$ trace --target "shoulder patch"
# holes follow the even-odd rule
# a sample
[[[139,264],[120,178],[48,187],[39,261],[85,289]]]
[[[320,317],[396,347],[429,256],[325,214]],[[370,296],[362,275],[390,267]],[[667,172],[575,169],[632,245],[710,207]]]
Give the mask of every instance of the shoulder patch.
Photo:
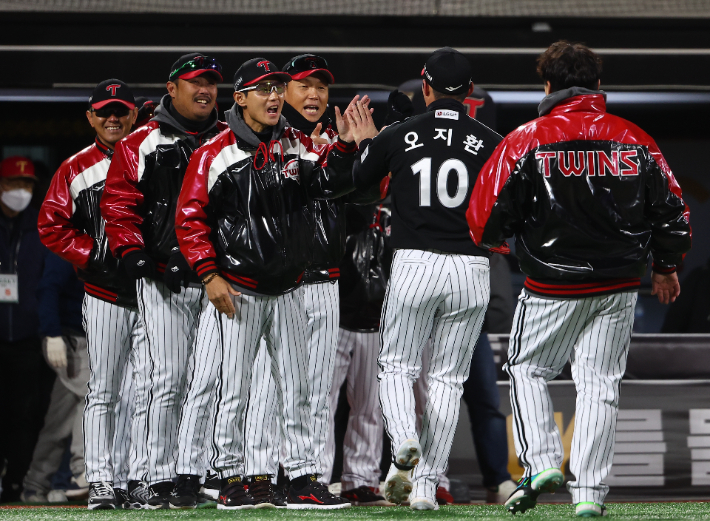
[[[435,118],[439,118],[457,120],[459,119],[459,112],[451,110],[440,109],[435,111]]]

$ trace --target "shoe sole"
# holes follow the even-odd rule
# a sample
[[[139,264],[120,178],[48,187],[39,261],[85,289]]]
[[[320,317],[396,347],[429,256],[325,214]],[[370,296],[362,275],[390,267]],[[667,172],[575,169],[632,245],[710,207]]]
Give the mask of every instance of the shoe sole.
[[[92,505],[90,504],[87,506],[88,510],[115,510],[117,505],[113,504],[109,504],[105,503],[103,504],[96,504]]]
[[[373,507],[371,506],[395,506],[395,504],[390,502],[386,500],[375,500],[377,501],[367,502],[363,502],[351,501],[351,504],[354,506]]]
[[[169,509],[169,503],[164,503],[166,504],[158,505],[154,505],[146,504],[144,508],[150,510],[167,509],[165,510]]]
[[[200,495],[204,498],[211,501],[217,501],[219,494],[219,490],[213,489],[208,489],[202,488],[200,491]]]
[[[257,509],[275,509],[277,508],[276,505],[275,505],[271,503],[260,503],[254,506]]]
[[[169,509],[174,510],[181,510],[196,509],[197,505],[196,504],[192,505],[186,505],[182,506],[180,505],[176,506],[171,503],[169,503]]]
[[[397,464],[410,467],[414,467],[418,464],[421,457],[421,447],[418,441],[413,439],[409,439],[404,441],[398,450],[395,459]]]
[[[352,504],[348,503],[343,503],[345,504],[331,505],[303,504],[289,504],[285,507],[288,509],[306,510],[307,509],[330,510],[350,508]]]
[[[433,503],[427,500],[414,499],[410,503],[410,509],[420,511],[432,511],[439,510],[439,506],[437,503]]]
[[[527,510],[534,508],[536,505],[538,496],[542,493],[554,493],[557,489],[564,481],[564,476],[559,469],[548,469],[537,475],[530,485],[533,493],[527,494],[520,489],[520,495],[515,496],[515,492],[505,503],[506,509],[513,514],[518,512],[523,513]]]
[[[218,503],[217,505],[217,509],[222,510],[237,510],[254,509],[256,505],[248,505],[232,506],[228,506]]]
[[[397,470],[397,471],[386,479],[385,484],[384,495],[387,501],[396,504],[401,504],[405,501],[407,501],[412,489],[412,484],[409,475],[410,471]]]

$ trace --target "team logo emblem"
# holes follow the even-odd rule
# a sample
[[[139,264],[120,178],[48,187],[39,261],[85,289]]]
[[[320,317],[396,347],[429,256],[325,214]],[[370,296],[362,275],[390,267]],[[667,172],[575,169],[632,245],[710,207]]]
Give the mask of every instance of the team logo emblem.
[[[115,98],[117,89],[121,87],[121,85],[117,84],[111,84],[106,87],[106,91],[110,91],[113,98],[114,96]]]
[[[299,165],[297,159],[292,159],[286,163],[283,167],[282,172],[285,178],[289,179],[290,178],[295,179],[300,185]]]
[[[23,173],[25,172],[25,165],[26,167],[29,163],[29,161],[19,160],[21,161],[16,161],[16,166],[20,168],[20,172]]]
[[[266,72],[271,72],[270,69],[270,63],[268,60],[264,60],[257,63],[257,66],[260,67],[264,68]]]
[[[309,57],[305,59],[311,69],[316,69],[318,68],[317,61],[315,58]]]

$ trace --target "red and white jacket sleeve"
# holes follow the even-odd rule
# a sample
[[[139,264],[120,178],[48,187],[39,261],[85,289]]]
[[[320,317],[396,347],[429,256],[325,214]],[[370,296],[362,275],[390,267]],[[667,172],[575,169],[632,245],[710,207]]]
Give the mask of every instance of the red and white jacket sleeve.
[[[38,229],[41,242],[50,250],[76,267],[86,269],[88,265],[94,243],[94,239],[83,231],[77,228],[71,220],[75,209],[70,187],[73,178],[78,174],[71,164],[71,160],[66,160],[59,168],[53,178],[44,201],[40,209],[38,220]]]
[[[216,262],[216,252],[210,240],[211,227],[208,225],[206,208],[209,203],[209,186],[210,168],[215,156],[219,151],[214,144],[208,144],[196,150],[192,155],[186,171],[177,205],[175,228],[181,252],[197,275],[201,278],[211,273],[219,273]]]
[[[144,194],[137,188],[138,182],[139,148],[146,134],[145,126],[116,144],[113,157],[108,172],[104,191],[101,202],[101,212],[106,222],[105,229],[111,251],[118,259],[132,251],[144,249],[144,242],[140,228],[143,219],[139,212],[144,200]]]

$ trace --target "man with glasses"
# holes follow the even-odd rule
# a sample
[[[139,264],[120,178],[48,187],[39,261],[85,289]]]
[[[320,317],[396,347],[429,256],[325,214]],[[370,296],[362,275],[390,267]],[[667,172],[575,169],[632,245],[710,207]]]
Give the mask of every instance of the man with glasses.
[[[263,336],[272,361],[271,368],[281,405],[284,466],[291,477],[287,508],[345,508],[351,504],[334,496],[316,479],[321,470],[313,455],[311,414],[308,399],[308,356],[306,338],[307,319],[301,282],[311,257],[313,229],[305,212],[311,198],[334,198],[352,190],[351,170],[356,148],[337,107],[336,122],[341,137],[330,147],[314,146],[310,138],[288,126],[281,114],[289,74],[279,71],[273,63],[259,57],[245,62],[234,75],[235,104],[227,114],[229,129],[193,154],[181,192],[176,219],[176,229],[182,252],[203,281],[211,304],[205,309],[198,330],[195,351],[195,366],[185,404],[186,410],[202,412],[198,415],[181,417],[180,440],[182,451],[203,444],[208,421],[215,427],[211,444],[217,452],[211,463],[222,478],[218,509],[254,508],[255,500],[244,488],[244,415],[252,377],[252,369],[260,340]],[[194,451],[179,460],[178,470],[192,473],[199,465],[199,455]],[[256,506],[273,508],[273,501],[262,501]]]
[[[125,494],[128,478],[139,479],[145,460],[137,456],[145,452],[143,433],[145,426],[145,411],[138,408],[134,415],[132,385],[134,367],[137,387],[144,388],[145,343],[144,330],[138,311],[135,284],[127,275],[121,261],[115,259],[110,252],[99,207],[107,174],[116,143],[129,134],[137,114],[133,94],[126,84],[115,78],[98,83],[90,98],[87,119],[96,132],[95,143],[63,162],[55,175],[40,211],[38,226],[42,242],[52,251],[75,266],[86,292],[83,305],[83,318],[86,332],[90,372],[83,422],[86,480],[90,483],[88,509],[106,509],[140,507],[141,500],[127,501]],[[66,357],[66,344],[61,336],[48,338],[47,350]],[[131,468],[129,473],[126,445],[133,439]]]
[[[196,475],[184,476],[174,485],[177,430],[189,358],[200,312],[203,293],[197,277],[180,253],[174,228],[176,204],[191,152],[226,127],[217,118],[216,102],[218,81],[222,80],[220,64],[214,59],[198,53],[183,55],[172,66],[167,85],[168,94],[164,96],[151,121],[117,144],[115,155],[108,173],[101,209],[106,221],[106,232],[112,252],[123,261],[129,277],[137,280],[139,307],[146,329],[148,345],[148,369],[150,376],[147,392],[147,421],[144,435],[147,446],[147,471],[144,479],[149,485],[148,509],[195,507],[174,501],[173,488],[180,497],[184,490],[197,491],[203,468]]]

